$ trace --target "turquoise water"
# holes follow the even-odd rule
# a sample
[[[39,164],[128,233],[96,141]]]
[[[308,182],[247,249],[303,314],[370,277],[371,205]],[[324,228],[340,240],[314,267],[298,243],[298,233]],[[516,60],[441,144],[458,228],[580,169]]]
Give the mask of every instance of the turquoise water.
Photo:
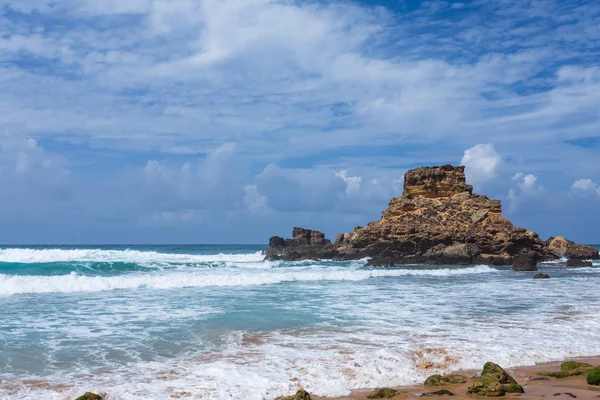
[[[415,383],[432,373],[479,367],[490,358],[506,366],[529,364],[568,357],[600,354],[597,332],[600,327],[600,263],[591,268],[566,268],[556,263],[540,267],[553,277],[549,280],[531,280],[532,273],[515,273],[506,268],[486,266],[404,266],[396,268],[364,268],[364,262],[265,262],[260,252],[263,246],[75,246],[1,247],[0,252],[0,399],[40,398],[68,399],[87,390],[107,393],[110,399],[164,399],[179,392],[215,399],[238,397],[267,400],[292,391],[300,385],[319,395],[343,395],[353,388]]]

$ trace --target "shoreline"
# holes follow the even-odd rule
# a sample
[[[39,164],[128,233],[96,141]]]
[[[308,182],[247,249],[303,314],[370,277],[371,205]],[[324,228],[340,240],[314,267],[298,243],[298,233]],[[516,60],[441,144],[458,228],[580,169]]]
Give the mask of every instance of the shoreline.
[[[509,399],[513,398],[538,400],[543,398],[562,399],[600,399],[600,387],[587,384],[586,375],[574,376],[559,379],[539,376],[538,372],[559,371],[561,363],[565,361],[575,361],[588,363],[594,366],[600,366],[600,356],[587,356],[585,357],[567,358],[561,361],[546,362],[528,366],[520,366],[509,368],[504,368],[526,391],[522,394],[507,394],[499,398]],[[397,400],[419,398],[443,399],[450,398],[457,400],[467,400],[489,398],[465,394],[470,382],[462,384],[454,384],[439,386],[412,385],[408,386],[389,386],[400,393],[392,398]],[[312,400],[366,400],[368,396],[375,388],[354,389],[348,396],[328,397],[311,395]],[[450,373],[471,376],[478,375],[482,370],[458,370]],[[435,395],[430,393],[441,390],[450,391],[454,395]]]
[[[504,368],[524,389],[525,393],[521,394],[508,393],[500,398],[509,399],[524,399],[539,400],[549,398],[560,400],[565,399],[600,399],[600,386],[587,385],[586,374],[564,378],[555,378],[539,376],[539,372],[559,371],[561,364],[566,361],[575,361],[588,363],[594,366],[600,366],[600,356],[586,356],[584,357],[570,357],[560,361],[543,362],[533,365]],[[436,386],[415,385],[397,386],[388,387],[399,391],[392,399],[398,400],[422,398],[441,399],[451,398],[457,400],[463,400],[484,399],[489,397],[484,397],[466,394],[468,388],[471,383],[469,379],[467,383]],[[24,384],[32,388],[56,388],[56,398],[62,400],[74,400],[85,393],[81,392],[73,395],[59,394],[63,392],[73,391],[67,383],[54,383],[37,380],[24,379],[20,380],[0,381],[0,389],[6,389],[14,385]],[[321,396],[310,394],[311,400],[368,400],[368,395],[378,387],[354,389],[350,394],[343,396]],[[185,391],[174,391],[165,399],[208,399],[212,398]],[[482,370],[455,370],[446,374],[460,374],[469,377],[477,376]],[[109,391],[99,389],[97,394],[101,395],[103,400],[116,400],[122,398],[113,396]],[[294,399],[294,393],[289,393],[283,397],[263,398],[267,400],[307,400],[306,398]],[[438,394],[431,393],[438,391],[448,391],[452,393]],[[300,384],[298,389],[303,389]]]

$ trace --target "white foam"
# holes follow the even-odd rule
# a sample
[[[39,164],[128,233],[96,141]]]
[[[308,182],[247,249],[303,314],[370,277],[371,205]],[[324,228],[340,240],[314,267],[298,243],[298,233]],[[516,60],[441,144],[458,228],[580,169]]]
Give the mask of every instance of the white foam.
[[[79,275],[73,272],[67,275],[53,276],[11,275],[0,274],[0,295],[11,295],[27,293],[49,293],[94,292],[121,289],[135,289],[139,288],[166,289],[193,287],[214,287],[253,286],[298,281],[359,281],[372,278],[412,276],[446,276],[493,273],[499,271],[484,265],[474,267],[445,269],[379,269],[375,270],[357,269],[349,267],[327,268],[316,266],[300,270],[296,268],[271,270],[241,272],[230,269],[216,270],[200,270],[188,273],[178,272],[171,273],[137,274],[107,277],[97,276],[92,277]]]
[[[223,254],[205,255],[164,253],[153,251],[123,250],[81,249],[44,249],[11,248],[7,249],[0,249],[0,262],[7,263],[40,263],[63,262],[103,262],[156,263],[191,263],[214,262],[258,262],[263,260],[264,256],[260,251],[248,254]]]

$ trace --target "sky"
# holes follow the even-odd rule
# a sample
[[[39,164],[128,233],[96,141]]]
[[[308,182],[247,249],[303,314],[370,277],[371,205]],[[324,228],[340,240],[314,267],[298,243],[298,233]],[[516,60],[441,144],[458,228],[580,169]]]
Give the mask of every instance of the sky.
[[[331,237],[378,219],[392,197],[401,195],[404,171],[421,165],[463,164],[476,192],[502,200],[504,215],[517,225],[537,231],[542,238],[560,235],[585,243],[600,243],[600,3],[592,0],[352,1],[223,0],[0,0],[0,244],[173,243],[266,243],[271,235],[289,236],[294,225],[320,230]]]

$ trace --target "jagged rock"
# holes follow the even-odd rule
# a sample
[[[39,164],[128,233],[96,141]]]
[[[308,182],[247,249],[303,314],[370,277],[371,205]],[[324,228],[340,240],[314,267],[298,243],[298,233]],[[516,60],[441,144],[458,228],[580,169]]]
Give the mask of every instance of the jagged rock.
[[[398,395],[399,393],[398,391],[390,388],[379,388],[374,390],[366,397],[369,399],[387,399],[392,398]]]
[[[425,386],[439,386],[452,384],[465,383],[468,381],[468,377],[464,375],[455,374],[447,375],[441,375],[437,374],[428,377],[424,383]]]
[[[326,239],[323,233],[315,230],[309,230],[295,227],[293,231],[293,238],[286,240],[278,236],[274,236],[269,239],[269,248],[265,251],[267,260],[288,260],[292,261],[325,258],[332,258],[337,254],[334,250],[330,240]]]
[[[333,246],[320,232],[294,228],[293,239],[272,238],[266,253],[267,260],[296,260],[318,258],[332,258],[336,260],[353,260],[371,257],[370,265],[381,266],[408,263],[451,264],[475,264],[510,265],[517,254],[534,254],[539,262],[562,257],[557,249],[564,245],[565,254],[583,254],[592,255],[589,247],[574,244],[563,239],[564,243],[557,238],[546,243],[540,240],[535,232],[516,227],[501,215],[502,210],[500,202],[481,195],[473,194],[473,187],[467,184],[463,166],[444,165],[436,167],[423,167],[408,171],[405,175],[403,196],[392,199],[379,221],[372,222],[364,227],[356,227],[353,232],[339,234]]]
[[[310,395],[307,391],[303,390],[298,390],[295,395],[284,397],[279,397],[274,400],[311,400],[311,396]]]
[[[473,382],[467,390],[467,394],[471,394],[488,397],[500,397],[505,395],[505,393],[524,393],[523,389],[512,376],[509,375],[505,370],[495,363],[489,362],[485,364],[480,376],[473,378]]]
[[[594,264],[590,261],[582,261],[581,259],[577,259],[571,258],[567,260],[566,265],[566,266],[575,267],[592,267],[593,265]]]
[[[548,249],[558,258],[567,257],[565,258],[572,259],[589,260],[600,259],[600,255],[596,247],[580,245],[568,240],[561,236],[554,238],[550,238],[547,242]]]
[[[593,368],[591,364],[573,361],[569,361],[561,363],[561,370],[558,372],[541,372],[537,375],[544,376],[548,376],[556,378],[566,378],[564,377],[583,375]]]
[[[103,400],[101,396],[91,392],[86,392],[86,393],[79,397],[74,400]]]
[[[587,383],[591,385],[600,386],[600,366],[598,366],[588,371],[587,378]]]
[[[513,257],[513,261],[512,268],[515,271],[537,271],[537,255],[534,253],[526,253],[524,254],[518,254]]]
[[[550,277],[549,275],[542,273],[538,273],[533,276],[533,279],[549,279]]]

